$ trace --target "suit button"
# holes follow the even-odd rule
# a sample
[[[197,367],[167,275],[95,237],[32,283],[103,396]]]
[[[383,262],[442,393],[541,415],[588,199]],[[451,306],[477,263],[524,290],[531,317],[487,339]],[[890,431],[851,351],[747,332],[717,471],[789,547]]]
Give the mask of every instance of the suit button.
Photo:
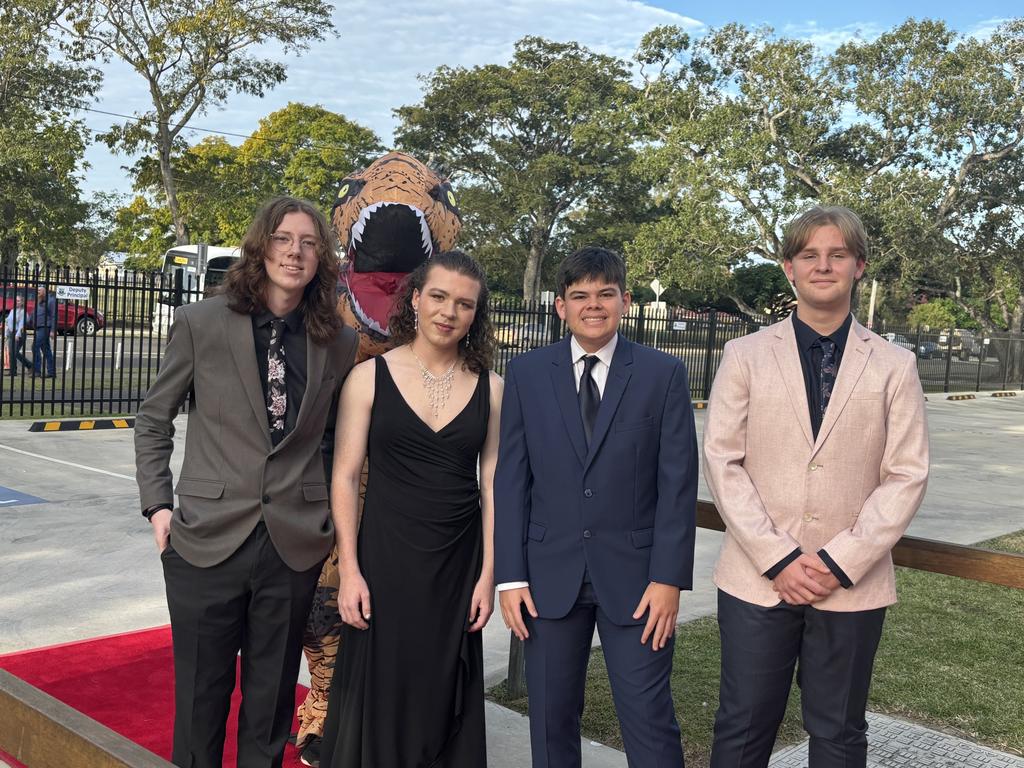
[[[813,517],[811,514],[806,514],[804,515],[804,519],[807,523],[808,522],[812,521]]]
[[[584,490],[584,496],[588,498],[590,498],[594,495],[592,489],[588,488]]]
[[[262,503],[265,504],[269,504],[271,501],[271,497],[268,495],[263,495],[262,498]]]
[[[588,539],[592,537],[592,532],[588,529],[587,529],[583,531],[583,538]]]
[[[820,466],[815,463],[811,463],[808,468],[812,471],[816,471],[819,467]]]

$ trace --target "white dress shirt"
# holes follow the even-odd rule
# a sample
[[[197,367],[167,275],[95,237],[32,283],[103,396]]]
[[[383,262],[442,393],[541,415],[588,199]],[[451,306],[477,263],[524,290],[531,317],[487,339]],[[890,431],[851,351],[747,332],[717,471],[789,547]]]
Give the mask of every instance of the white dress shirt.
[[[606,345],[593,354],[598,358],[591,371],[591,376],[597,385],[603,399],[607,379],[617,342],[618,336],[617,332]],[[570,347],[577,393],[579,392],[581,379],[585,368],[585,358],[589,353],[585,351],[573,335],[570,340]],[[529,582],[505,582],[497,585],[496,590],[500,592],[511,589],[529,587]]]

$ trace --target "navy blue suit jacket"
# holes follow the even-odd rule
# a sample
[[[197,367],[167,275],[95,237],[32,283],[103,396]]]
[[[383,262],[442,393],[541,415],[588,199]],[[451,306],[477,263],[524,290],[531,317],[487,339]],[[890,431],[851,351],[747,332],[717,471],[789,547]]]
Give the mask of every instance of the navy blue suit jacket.
[[[575,604],[586,568],[602,610],[619,625],[639,623],[631,617],[650,581],[692,588],[698,461],[693,414],[685,365],[678,359],[630,341],[619,335],[589,448],[585,439],[568,339],[514,358],[507,369],[501,416],[499,456],[495,479],[495,582],[528,581],[540,618],[563,618]]]

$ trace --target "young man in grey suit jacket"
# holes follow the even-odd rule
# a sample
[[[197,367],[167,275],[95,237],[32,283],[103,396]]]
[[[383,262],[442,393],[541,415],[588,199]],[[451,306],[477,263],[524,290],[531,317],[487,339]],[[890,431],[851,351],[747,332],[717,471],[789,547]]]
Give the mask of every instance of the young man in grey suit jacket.
[[[223,294],[177,310],[160,372],[137,415],[135,437],[137,472],[143,514],[150,520],[163,565],[173,638],[175,666],[175,712],[173,762],[180,767],[220,768],[238,651],[244,692],[238,722],[238,767],[245,768],[280,766],[292,719],[303,629],[321,567],[333,540],[324,462],[325,429],[332,426],[337,394],[352,365],[357,345],[355,332],[341,326],[334,311],[337,269],[330,229],[312,204],[291,198],[277,198],[261,209],[243,240],[241,259],[229,270]],[[178,507],[172,505],[173,420],[191,390],[184,460],[176,488]]]

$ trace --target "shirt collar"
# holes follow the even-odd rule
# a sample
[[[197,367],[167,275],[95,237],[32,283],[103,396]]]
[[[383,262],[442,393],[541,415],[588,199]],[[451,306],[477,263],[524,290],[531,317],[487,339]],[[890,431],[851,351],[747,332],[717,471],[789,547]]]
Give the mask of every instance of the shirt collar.
[[[300,308],[297,308],[282,318],[289,332],[295,332],[301,329],[303,321],[303,315]],[[254,322],[256,327],[263,327],[269,325],[276,317],[270,310],[265,309],[254,316]]]
[[[594,353],[600,361],[610,368],[618,338],[617,332],[606,345]],[[570,337],[570,345],[573,364],[575,364],[583,357],[591,353],[586,352],[578,342],[574,336]]]
[[[827,338],[835,344],[841,355],[844,351],[852,322],[852,314],[848,314],[842,325],[834,332],[827,336],[823,336],[800,319],[795,311],[792,315],[794,328],[799,349],[808,350],[822,338]]]

